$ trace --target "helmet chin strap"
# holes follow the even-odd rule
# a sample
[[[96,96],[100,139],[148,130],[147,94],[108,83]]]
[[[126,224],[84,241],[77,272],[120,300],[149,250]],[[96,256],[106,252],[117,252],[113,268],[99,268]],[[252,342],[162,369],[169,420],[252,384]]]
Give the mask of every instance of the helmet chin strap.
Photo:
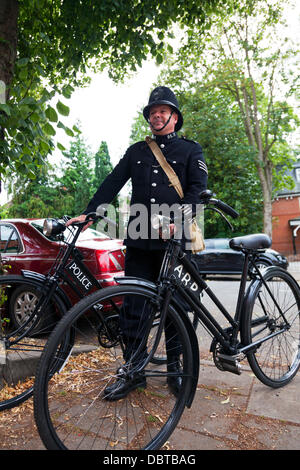
[[[148,120],[150,126],[154,131],[159,132],[163,130],[169,123],[172,116],[174,112],[172,109],[172,112],[171,112],[169,117],[165,124],[159,129],[155,128],[150,122],[150,120]]]

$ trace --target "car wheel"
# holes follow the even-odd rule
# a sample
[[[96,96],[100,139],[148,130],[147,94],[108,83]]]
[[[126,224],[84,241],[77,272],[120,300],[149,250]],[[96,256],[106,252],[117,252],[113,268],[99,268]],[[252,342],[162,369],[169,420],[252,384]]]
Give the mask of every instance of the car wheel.
[[[267,267],[271,266],[271,264],[266,261],[262,260],[258,260],[256,263],[256,265],[259,269],[260,270],[261,270]],[[255,273],[256,272],[254,268],[251,266],[249,270],[253,273]]]
[[[10,316],[11,321],[14,328],[19,328],[25,323],[36,306],[40,295],[38,291],[33,287],[25,286],[21,286],[15,289],[12,294],[10,300],[9,310]],[[43,333],[48,332],[53,328],[55,321],[55,316],[53,310],[50,305],[42,317],[38,322],[34,328],[31,334]],[[52,328],[50,327],[52,324]]]

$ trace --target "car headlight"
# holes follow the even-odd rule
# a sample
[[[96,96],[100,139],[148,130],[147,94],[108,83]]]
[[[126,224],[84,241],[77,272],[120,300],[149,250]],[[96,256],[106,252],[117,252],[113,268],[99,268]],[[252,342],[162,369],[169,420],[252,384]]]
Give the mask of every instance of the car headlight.
[[[43,226],[43,233],[45,236],[56,235],[61,233],[66,229],[65,224],[56,219],[45,219]]]

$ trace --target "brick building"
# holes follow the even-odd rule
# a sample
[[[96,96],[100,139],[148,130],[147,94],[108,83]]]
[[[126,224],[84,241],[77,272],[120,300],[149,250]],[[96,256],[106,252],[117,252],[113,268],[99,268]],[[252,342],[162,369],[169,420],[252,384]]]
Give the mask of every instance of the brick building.
[[[272,248],[286,255],[298,255],[300,260],[300,159],[289,173],[293,178],[295,182],[295,187],[291,190],[282,190],[277,193],[272,205],[272,218],[273,222],[272,239]]]

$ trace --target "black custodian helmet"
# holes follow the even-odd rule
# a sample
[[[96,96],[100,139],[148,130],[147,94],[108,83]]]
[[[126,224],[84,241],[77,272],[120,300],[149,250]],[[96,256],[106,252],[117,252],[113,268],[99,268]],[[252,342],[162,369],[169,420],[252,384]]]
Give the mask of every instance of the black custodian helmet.
[[[178,102],[174,93],[167,87],[163,86],[159,86],[152,91],[150,95],[148,105],[143,109],[143,114],[146,120],[149,121],[150,108],[155,105],[165,104],[171,107],[178,115],[178,120],[175,127],[175,131],[179,131],[183,124],[183,118],[179,109]]]

